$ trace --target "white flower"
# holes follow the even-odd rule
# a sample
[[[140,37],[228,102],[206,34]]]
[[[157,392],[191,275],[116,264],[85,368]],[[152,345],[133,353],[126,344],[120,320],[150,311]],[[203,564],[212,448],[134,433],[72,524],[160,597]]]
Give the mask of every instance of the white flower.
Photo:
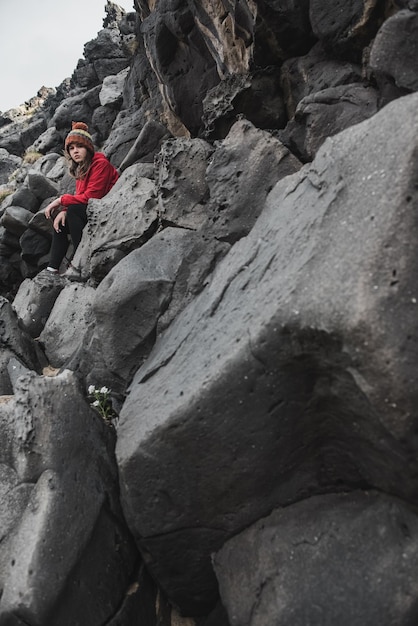
[[[97,406],[101,405],[100,404],[99,400],[97,400],[93,402],[92,405],[93,406],[97,407]]]
[[[100,393],[102,394],[106,394],[110,391],[109,390],[106,386],[104,386],[100,389]]]
[[[94,385],[90,385],[88,388],[88,394],[92,395],[95,391],[95,387]]]

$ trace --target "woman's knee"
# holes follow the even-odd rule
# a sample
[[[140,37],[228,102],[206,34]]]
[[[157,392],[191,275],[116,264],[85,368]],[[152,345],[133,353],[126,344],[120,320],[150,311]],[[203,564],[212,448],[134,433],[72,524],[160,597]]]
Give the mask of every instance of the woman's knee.
[[[71,205],[67,207],[67,222],[82,223],[84,226],[87,222],[87,205],[82,204],[78,205]]]

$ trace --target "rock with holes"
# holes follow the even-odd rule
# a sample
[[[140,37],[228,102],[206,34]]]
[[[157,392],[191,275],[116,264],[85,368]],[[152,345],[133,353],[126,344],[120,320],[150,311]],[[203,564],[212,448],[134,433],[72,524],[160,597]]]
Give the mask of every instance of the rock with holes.
[[[56,377],[45,377],[28,374],[21,376],[15,383],[14,397],[0,404],[0,425],[2,445],[0,452],[0,509],[1,531],[0,558],[0,622],[6,624],[57,624],[68,626],[87,624],[99,626],[109,622],[119,611],[135,572],[137,553],[122,517],[118,501],[117,473],[112,450],[114,442],[112,432],[95,410],[91,409],[73,375],[66,371]]]
[[[267,195],[277,181],[298,170],[302,165],[280,141],[267,132],[259,129],[246,120],[240,120],[234,124],[225,140],[219,143],[211,158],[206,174],[206,179],[209,192],[209,198],[206,209],[207,219],[203,227],[204,231],[213,234],[217,239],[232,243],[249,233],[263,207]]]
[[[371,491],[316,496],[278,510],[227,542],[216,556],[214,562],[223,602],[228,612],[231,626],[264,626],[268,624],[303,626],[316,623],[324,626],[374,624],[389,626],[396,624],[411,624],[416,621],[418,596],[415,580],[415,565],[418,554],[418,516],[414,510],[395,498]]]
[[[286,125],[287,118],[283,94],[280,83],[280,75],[275,68],[269,67],[264,69],[257,69],[250,73],[242,74],[233,74],[228,76],[208,92],[203,102],[202,135],[212,141],[225,138],[234,123],[239,119],[245,118],[256,126],[262,129],[282,128]]]
[[[127,168],[109,193],[101,200],[90,200],[88,206],[88,223],[83,232],[82,240],[73,261],[74,265],[81,268],[84,276],[92,275],[97,281],[101,280],[119,260],[134,249],[139,247],[148,240],[155,231],[158,224],[158,213],[154,181],[136,175],[141,171],[141,163]]]
[[[212,146],[202,139],[194,139],[176,138],[165,141],[158,157],[158,200],[160,213],[163,223],[170,225],[197,230],[204,224],[207,214],[208,187],[206,179],[206,171],[209,159],[213,151]]]
[[[236,243],[218,266],[209,285],[172,323],[134,378],[120,416],[116,451],[119,469],[122,503],[127,521],[154,577],[159,581],[172,600],[190,614],[205,611],[216,601],[217,587],[209,558],[227,539],[275,508],[325,491],[369,486],[415,502],[418,492],[415,420],[418,393],[416,384],[418,321],[416,310],[418,299],[416,277],[418,270],[416,204],[417,200],[416,157],[418,146],[418,94],[389,103],[379,114],[324,142],[312,164],[278,182],[268,196],[265,207],[249,235]]]

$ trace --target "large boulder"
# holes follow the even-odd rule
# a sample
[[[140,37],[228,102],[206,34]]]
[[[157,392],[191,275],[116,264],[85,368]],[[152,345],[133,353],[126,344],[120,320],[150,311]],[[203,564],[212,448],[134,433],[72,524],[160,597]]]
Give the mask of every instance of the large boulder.
[[[166,106],[178,117],[191,134],[196,134],[201,123],[203,95],[220,80],[215,60],[212,56],[199,27],[199,21],[195,21],[192,10],[188,5],[177,0],[162,0],[158,5],[158,10],[152,11],[141,24],[141,30],[144,38],[146,51],[160,85]]]
[[[309,18],[309,0],[283,0],[279,3],[275,0],[266,0],[262,3],[257,3],[257,18],[254,29],[254,48],[253,53],[256,64],[260,66],[275,65],[284,58],[306,53],[314,41]],[[249,12],[252,6],[252,2],[245,2],[246,8]]]
[[[8,364],[11,358],[17,358],[25,366],[29,369],[40,373],[46,364],[46,359],[39,346],[29,335],[24,329],[20,323],[18,318],[9,301],[0,296],[0,395],[6,395],[11,393],[12,387],[8,370]]]
[[[290,120],[284,131],[279,131],[279,136],[286,145],[304,162],[311,161],[326,138],[332,136],[349,127],[373,116],[378,111],[378,91],[373,87],[364,85],[360,83],[354,83],[335,87],[330,87],[318,92],[313,93],[303,98],[296,107],[294,119]]]
[[[32,338],[36,338],[40,335],[50,315],[52,309],[59,294],[66,284],[63,280],[58,280],[56,276],[47,271],[42,271],[33,278],[24,280],[20,286],[12,305],[22,325]]]
[[[323,43],[327,50],[337,56],[342,56],[360,62],[363,49],[369,42],[377,30],[379,15],[377,9],[379,0],[353,0],[349,2],[342,0],[310,0],[309,10],[310,20],[314,35]]]
[[[84,230],[81,243],[75,254],[73,263],[77,266],[82,268],[83,276],[92,275],[96,281],[100,281],[126,254],[142,245],[155,233],[158,225],[158,218],[157,201],[154,182],[147,178],[143,178],[138,175],[141,170],[141,164],[135,164],[124,171],[120,178],[108,194],[101,200],[90,200],[88,206],[88,223]]]
[[[161,330],[167,326],[202,286],[205,278],[210,271],[217,254],[221,254],[225,247],[220,244],[214,246],[192,230],[177,228],[166,228],[138,249],[133,251],[120,261],[101,282],[95,291],[92,302],[92,329],[66,366],[77,372],[89,384],[100,386],[104,384],[115,393],[124,393],[133,376],[149,354]]]
[[[2,443],[0,452],[1,534],[0,557],[0,622],[20,626],[24,624],[58,624],[65,626],[84,624],[102,626],[118,613],[132,581],[138,557],[129,532],[123,520],[118,501],[117,472],[112,451],[114,441],[113,434],[97,412],[90,407],[72,374],[68,370],[57,377],[50,378],[29,374],[18,377],[14,390],[16,396],[0,404],[0,424]]]
[[[219,240],[233,243],[249,233],[262,209],[267,195],[278,180],[297,171],[301,166],[300,161],[276,138],[266,131],[260,130],[247,120],[240,120],[234,124],[225,139],[218,143],[208,165],[206,173],[206,183],[209,193],[208,199],[204,206],[206,217],[203,230],[212,234]]]
[[[147,123],[146,115],[141,108],[138,110],[123,110],[118,116],[113,130],[105,142],[103,149],[113,163],[115,167],[120,167],[126,158],[129,162],[128,156],[141,134]],[[130,161],[129,165],[132,165],[134,161]],[[125,164],[122,169],[126,169]]]
[[[215,570],[220,583],[221,596],[229,614],[231,626],[264,626],[268,624],[280,624],[284,626],[304,626],[311,624],[351,626],[376,625],[385,626],[413,624],[416,620],[418,597],[416,585],[415,565],[418,554],[418,518],[415,512],[400,501],[375,492],[355,492],[344,494],[332,494],[314,497],[275,511],[236,537],[228,541],[215,558]]]
[[[418,70],[416,61],[418,54],[418,11],[401,10],[387,20],[380,29],[372,45],[369,60],[369,68],[383,89],[390,83],[395,84],[398,89],[398,94],[402,94],[402,91],[418,91]]]
[[[59,187],[44,175],[37,173],[32,173],[28,175],[28,185],[29,189],[37,199],[41,202],[52,197],[57,197],[59,194]]]
[[[54,289],[54,295],[59,294],[54,300],[53,307],[45,324],[39,338],[51,365],[55,367],[61,367],[77,349],[91,323],[91,311],[94,288],[88,285],[75,283],[70,283],[61,277],[55,275],[55,280],[61,284]],[[66,283],[65,288],[61,288],[63,283]]]
[[[33,213],[37,211],[40,205],[40,201],[31,190],[27,187],[21,187],[8,198],[9,202],[9,206],[12,205],[21,207],[27,209]]]
[[[33,216],[32,213],[23,207],[11,205],[12,206],[7,207],[0,220],[0,224],[10,232],[19,237],[23,234],[28,227],[29,223]]]
[[[206,172],[209,158],[213,151],[212,146],[202,139],[175,138],[165,141],[158,156],[158,199],[160,216],[163,223],[185,228],[197,230],[202,227],[206,220],[207,210],[208,185],[206,179]]]
[[[281,81],[286,101],[287,110],[289,118],[293,118],[298,104],[304,97],[331,87],[358,82],[361,82],[361,69],[360,65],[336,59],[326,54],[321,43],[317,43],[305,56],[291,58],[284,62],[281,69]]]
[[[416,275],[418,270],[416,204],[416,162],[418,130],[418,96],[412,95],[391,103],[371,119],[325,141],[313,163],[279,182],[270,193],[263,211],[249,235],[238,242],[219,265],[208,287],[174,320],[132,382],[129,395],[121,412],[116,450],[119,468],[122,504],[129,525],[152,573],[175,603],[188,613],[206,611],[216,598],[216,583],[209,558],[226,540],[276,507],[325,491],[371,487],[415,502],[418,492],[415,423],[417,401],[415,343],[418,332]]]

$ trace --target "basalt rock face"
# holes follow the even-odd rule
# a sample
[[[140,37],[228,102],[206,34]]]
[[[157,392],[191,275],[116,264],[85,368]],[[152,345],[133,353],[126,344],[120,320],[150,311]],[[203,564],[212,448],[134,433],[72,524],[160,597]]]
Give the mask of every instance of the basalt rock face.
[[[416,0],[331,2],[137,0],[131,14],[108,2],[102,31],[87,46],[73,74],[55,90],[41,89],[37,97],[0,117],[0,292],[0,431],[4,445],[0,453],[0,624],[70,626],[261,626],[274,623],[304,626],[308,623],[387,626],[416,624],[418,602],[416,576],[418,481],[416,422],[417,316],[418,107],[415,36],[418,12]],[[81,267],[80,283],[47,271],[52,232],[43,210],[52,198],[75,189],[62,154],[63,141],[74,119],[87,122],[97,145],[120,170],[120,179],[105,198],[88,202],[88,223],[72,262]]]
[[[285,508],[275,510],[270,516],[259,521],[246,531],[227,542],[215,558],[215,568],[221,580],[222,596],[231,618],[231,624],[254,626],[277,623],[289,625],[316,623],[327,625],[338,623],[349,626],[353,624],[414,624],[417,618],[416,596],[411,587],[415,585],[414,565],[417,552],[417,516],[409,507],[397,499],[373,492],[348,494],[332,494],[313,497]],[[243,587],[251,592],[245,596],[242,592]],[[391,601],[396,593],[398,602]],[[344,600],[349,592],[350,601]]]
[[[226,539],[273,509],[321,492],[373,487],[415,503],[417,495],[416,466],[409,449],[415,421],[416,389],[414,383],[416,327],[415,246],[416,161],[417,145],[409,133],[418,126],[415,95],[387,106],[380,114],[326,142],[311,165],[277,183],[251,233],[235,245],[218,267],[210,284],[173,323],[135,377],[123,408],[118,430],[117,453],[125,514],[149,566],[172,598],[190,613],[203,609],[216,588],[209,557]],[[377,148],[372,163],[369,152]]]

